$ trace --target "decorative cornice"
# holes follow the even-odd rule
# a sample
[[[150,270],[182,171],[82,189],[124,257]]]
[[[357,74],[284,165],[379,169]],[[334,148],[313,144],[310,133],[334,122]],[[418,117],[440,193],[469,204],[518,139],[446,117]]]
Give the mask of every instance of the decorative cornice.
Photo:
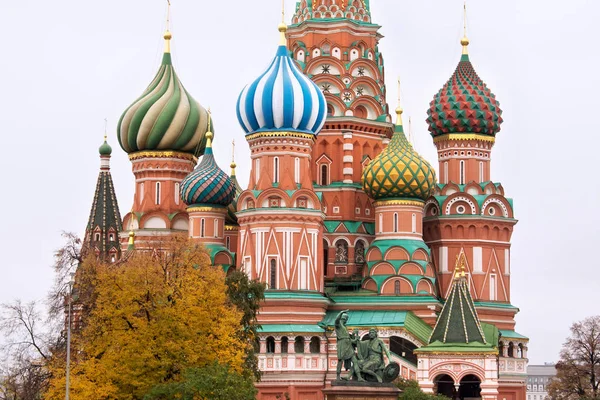
[[[129,155],[130,162],[131,161],[137,160],[145,158],[172,158],[181,159],[194,162],[195,163],[198,161],[197,157],[191,154],[181,152],[173,151],[139,151],[141,152],[136,152]]]
[[[436,144],[440,142],[453,140],[460,141],[480,141],[492,143],[495,143],[495,137],[493,136],[477,134],[450,133],[452,134],[447,134],[436,136],[433,140]]]
[[[293,132],[286,131],[282,132],[275,131],[269,132],[271,131],[263,131],[265,132],[260,132],[252,134],[246,136],[247,141],[249,141],[261,138],[284,137],[291,137],[315,140],[315,135],[307,133]]]
[[[235,225],[225,225],[225,231],[239,231],[239,226]]]
[[[401,205],[415,206],[420,207],[424,207],[425,202],[424,201],[415,199],[415,200],[393,199],[389,199],[391,200],[383,200],[374,202],[374,207],[384,206]]]
[[[219,213],[225,215],[228,211],[226,207],[212,206],[197,205],[193,205],[189,207],[185,209],[188,213],[189,214],[199,212],[210,212]]]

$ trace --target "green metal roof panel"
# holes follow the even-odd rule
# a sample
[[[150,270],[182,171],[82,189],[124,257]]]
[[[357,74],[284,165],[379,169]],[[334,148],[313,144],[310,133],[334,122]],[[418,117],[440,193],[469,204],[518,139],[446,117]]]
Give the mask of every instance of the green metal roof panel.
[[[523,339],[529,339],[529,338],[516,332],[513,330],[501,330],[499,331],[501,335],[501,336],[506,338]]]
[[[271,324],[269,325],[262,325],[258,330],[258,332],[265,333],[324,333],[324,329],[317,325],[286,324]]]
[[[359,228],[362,223],[359,221],[344,221],[343,223],[350,233],[357,233],[357,232]]]
[[[377,247],[384,255],[391,247],[401,247],[408,251],[412,258],[412,256],[416,250],[421,249],[425,251],[430,256],[430,251],[428,246],[424,242],[420,240],[412,240],[404,239],[400,240],[392,239],[387,239],[385,240],[376,240],[372,242],[370,247]]]
[[[340,221],[324,221],[324,226],[328,233],[333,233],[341,223]]]
[[[297,291],[275,290],[266,290],[265,293],[265,300],[276,299],[293,299],[316,300],[322,300],[327,301],[327,299],[322,293],[314,291]]]
[[[502,308],[507,309],[514,310],[518,312],[519,310],[518,308],[508,303],[494,302],[484,302],[478,301],[480,302],[474,302],[475,306],[478,308]]]

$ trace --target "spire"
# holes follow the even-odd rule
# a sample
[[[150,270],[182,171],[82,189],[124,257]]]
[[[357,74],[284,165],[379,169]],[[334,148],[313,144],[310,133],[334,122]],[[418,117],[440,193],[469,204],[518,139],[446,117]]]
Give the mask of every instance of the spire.
[[[206,149],[205,154],[211,153],[212,155],[212,140],[214,136],[211,129],[211,124],[212,120],[210,106],[208,109],[208,121],[207,132],[205,136],[206,138]]]
[[[105,129],[104,142],[99,148],[101,163],[92,205],[86,229],[84,244],[84,251],[90,250],[96,253],[101,260],[106,261],[116,261],[120,256],[120,248],[118,238],[119,232],[122,230],[121,219],[116,196],[110,171],[109,162],[112,150],[111,146],[107,143],[106,128],[106,119],[105,121]]]
[[[166,26],[166,30],[164,35],[165,43],[165,53],[171,53],[170,42],[172,38],[172,35],[170,31],[170,9],[171,5],[170,0],[167,0],[168,5],[167,10]]]
[[[478,342],[483,344],[487,344],[469,289],[465,271],[466,267],[466,257],[463,249],[457,257],[455,268],[454,279],[450,293],[439,316],[430,338],[429,343],[438,342],[445,344],[468,344],[474,342]]]
[[[232,160],[230,165],[231,171],[230,176],[235,177],[236,175],[236,170],[235,170],[237,166],[235,162],[235,140],[232,140]]]
[[[464,57],[468,59],[468,50],[467,48],[469,44],[470,43],[468,38],[467,37],[467,25],[466,18],[467,20],[466,5],[466,0],[464,0],[463,15],[463,36],[460,42],[463,47],[462,49],[462,53]]]
[[[128,246],[127,250],[130,251],[135,250],[135,235],[133,222],[134,218],[137,218],[132,206],[132,208],[130,214],[130,223],[129,230],[130,228]]]
[[[287,46],[286,31],[287,33],[287,26],[285,22],[285,0],[282,0],[282,20],[278,27],[279,33],[280,31],[280,40],[279,45],[282,46]]]
[[[398,84],[398,95],[396,112],[397,118],[396,123],[396,127],[401,127],[403,126],[402,117],[403,110],[401,107],[401,90],[400,79],[398,76],[397,86]]]

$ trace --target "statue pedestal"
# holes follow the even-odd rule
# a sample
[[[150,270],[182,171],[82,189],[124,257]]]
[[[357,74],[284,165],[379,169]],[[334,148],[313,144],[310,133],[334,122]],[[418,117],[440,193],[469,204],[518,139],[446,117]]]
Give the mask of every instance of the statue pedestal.
[[[367,382],[345,381],[333,381],[331,384],[332,386],[323,390],[325,396],[325,400],[397,400],[398,396],[401,392],[393,383],[377,383]]]

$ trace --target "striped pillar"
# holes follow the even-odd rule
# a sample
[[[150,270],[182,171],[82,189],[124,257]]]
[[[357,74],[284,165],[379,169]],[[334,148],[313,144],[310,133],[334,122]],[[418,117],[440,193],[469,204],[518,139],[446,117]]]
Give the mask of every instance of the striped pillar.
[[[353,151],[352,138],[353,136],[351,132],[343,132],[343,139],[344,140],[343,147],[343,183],[353,183],[353,177],[354,173],[353,168]]]

